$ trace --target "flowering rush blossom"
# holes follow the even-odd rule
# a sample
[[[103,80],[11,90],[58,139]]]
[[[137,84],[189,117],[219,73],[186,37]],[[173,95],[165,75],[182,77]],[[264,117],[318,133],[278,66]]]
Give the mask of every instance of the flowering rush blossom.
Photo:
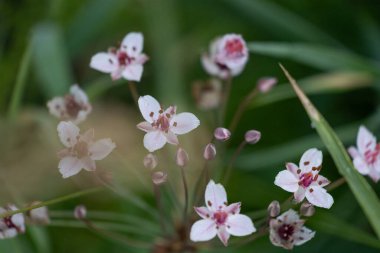
[[[365,175],[369,175],[374,182],[378,182],[380,178],[380,144],[376,142],[376,138],[365,126],[360,126],[357,137],[357,148],[351,147],[348,149],[349,153],[353,159],[354,166],[361,174]]]
[[[94,135],[94,131],[92,128],[83,134],[80,134],[80,129],[70,121],[66,122],[63,121],[59,123],[57,128],[59,137],[62,143],[66,148],[57,153],[61,159],[58,166],[60,172],[65,179],[76,174],[82,169],[89,171],[94,171],[96,167],[95,161],[103,159],[111,153],[111,151],[117,146],[108,138],[93,141]]]
[[[92,107],[85,92],[76,84],[73,84],[70,89],[70,93],[62,97],[55,97],[47,103],[48,108],[50,113],[56,117],[62,120],[69,120],[77,124],[85,120],[87,116],[91,111]]]
[[[235,76],[240,74],[243,70],[248,60],[248,50],[245,42],[241,35],[233,34],[227,34],[223,36],[218,38],[217,38],[210,44],[209,53],[202,55],[201,59],[204,69],[211,75],[216,76],[223,79],[227,79],[231,76]]]
[[[326,208],[330,208],[334,202],[332,197],[323,187],[331,183],[328,179],[318,174],[322,164],[322,152],[315,148],[313,148],[306,151],[301,158],[299,167],[293,163],[287,163],[286,166],[287,169],[279,172],[275,179],[274,184],[289,192],[294,192],[294,199],[299,203],[306,197],[310,203],[316,206]]]
[[[106,73],[110,73],[113,80],[121,79],[119,78],[123,77],[127,80],[134,81],[140,81],[143,71],[143,64],[149,59],[146,55],[142,53],[143,47],[143,36],[141,33],[131,32],[126,35],[118,49],[114,48],[110,48],[108,52],[104,52],[98,53],[91,58],[90,67],[99,71]]]
[[[23,214],[19,213],[11,216],[0,219],[0,239],[12,238],[16,236],[21,233],[25,233],[25,223]],[[18,210],[18,209],[14,204],[10,204],[4,207],[5,208],[0,207],[0,214],[2,214],[6,212]]]
[[[251,220],[248,216],[240,214],[241,203],[235,203],[228,205],[227,202],[227,195],[225,189],[221,184],[216,184],[212,179],[206,187],[205,198],[206,207],[195,207],[195,210],[202,219],[194,223],[191,229],[190,235],[190,239],[195,242],[202,241],[207,241],[212,239],[217,235],[224,245],[227,246],[230,235],[239,236],[245,236],[254,233],[256,230]]]
[[[270,228],[270,239],[273,245],[285,248],[286,249],[292,249],[294,245],[298,246],[303,244],[313,238],[316,233],[304,226],[304,220],[300,220],[299,215],[293,210],[291,209],[274,219],[271,219],[269,224]]]
[[[194,114],[186,112],[177,114],[176,111],[176,106],[171,106],[165,110],[162,108],[157,100],[151,96],[148,95],[139,97],[138,103],[142,116],[146,121],[142,122],[137,125],[138,128],[146,132],[144,139],[144,146],[150,153],[163,147],[167,142],[176,146],[179,143],[176,135],[186,134],[199,126],[200,122],[198,118]]]

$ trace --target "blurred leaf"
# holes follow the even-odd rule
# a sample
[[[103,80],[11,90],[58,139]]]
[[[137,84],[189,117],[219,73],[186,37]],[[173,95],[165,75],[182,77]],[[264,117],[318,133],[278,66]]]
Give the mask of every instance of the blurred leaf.
[[[95,80],[88,84],[84,85],[86,88],[86,92],[90,100],[94,100],[111,88],[119,85],[126,82],[124,79],[121,79],[114,81],[111,80],[110,76],[107,75]]]
[[[318,133],[332,157],[337,167],[339,172],[346,180],[356,199],[366,215],[377,235],[380,239],[380,203],[374,191],[362,175],[360,175],[353,165],[342,143],[334,131],[302,91],[296,82],[285,69],[281,66],[290,83],[303,105]]]
[[[368,15],[363,15],[359,20],[361,24],[360,29],[361,27],[362,36],[370,52],[371,57],[375,58],[380,61],[380,46],[379,48],[380,40],[380,27],[374,19]]]
[[[50,241],[46,228],[42,227],[33,226],[29,226],[27,231],[30,235],[33,242],[38,253],[47,253],[51,252],[50,247]]]
[[[37,25],[33,31],[33,58],[35,66],[34,67],[38,80],[41,85],[46,97],[51,97],[63,94],[67,92],[68,88],[73,82],[69,61],[65,47],[65,43],[60,28],[52,23],[42,23],[44,24]]]

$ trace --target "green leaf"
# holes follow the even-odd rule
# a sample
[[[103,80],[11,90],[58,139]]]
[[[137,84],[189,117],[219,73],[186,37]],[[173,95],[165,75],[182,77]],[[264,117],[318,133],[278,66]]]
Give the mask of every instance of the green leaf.
[[[346,180],[357,201],[363,210],[378,237],[380,238],[380,203],[374,191],[363,176],[359,174],[353,165],[342,143],[334,131],[323,117],[299,87],[295,80],[290,75],[284,67],[280,65],[285,74],[304,107],[319,135],[333,159],[337,167],[339,172]]]

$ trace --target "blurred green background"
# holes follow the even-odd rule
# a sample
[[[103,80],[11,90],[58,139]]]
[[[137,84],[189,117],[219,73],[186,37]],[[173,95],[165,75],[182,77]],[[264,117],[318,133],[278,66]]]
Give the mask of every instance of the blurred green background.
[[[34,200],[44,200],[97,185],[96,180],[85,172],[71,179],[62,180],[58,172],[55,154],[61,147],[55,132],[57,121],[48,114],[45,104],[51,97],[65,94],[71,84],[78,83],[88,91],[95,109],[83,128],[96,127],[96,137],[111,137],[116,141],[118,148],[107,161],[100,163],[100,172],[112,172],[122,192],[119,196],[107,191],[52,206],[53,224],[46,227],[28,227],[27,234],[14,239],[0,241],[0,252],[143,252],[90,232],[70,217],[71,210],[79,203],[84,203],[92,210],[123,214],[127,225],[119,229],[127,235],[152,241],[159,226],[153,215],[143,217],[154,226],[141,224],[140,235],[132,235],[134,223],[140,224],[138,220],[127,220],[130,214],[141,214],[141,210],[124,198],[130,192],[123,192],[127,188],[148,202],[151,207],[146,213],[155,213],[154,202],[146,172],[142,169],[141,161],[146,152],[142,146],[142,136],[134,126],[141,120],[125,83],[121,81],[113,83],[108,76],[90,69],[88,65],[92,55],[116,44],[130,31],[140,31],[145,35],[144,51],[151,59],[145,66],[142,81],[138,85],[139,94],[152,94],[166,105],[177,103],[181,105],[179,111],[191,110],[201,118],[202,128],[182,139],[183,145],[194,159],[194,168],[201,164],[201,147],[207,143],[213,126],[210,113],[197,110],[191,96],[191,85],[196,80],[208,78],[201,66],[199,57],[214,37],[227,33],[241,33],[248,43],[252,54],[242,75],[234,79],[226,123],[230,121],[239,103],[261,76],[276,76],[280,84],[268,94],[257,97],[243,117],[227,151],[229,155],[241,141],[246,130],[254,128],[262,131],[262,139],[257,145],[246,148],[236,163],[232,180],[227,189],[230,201],[243,201],[243,212],[251,212],[265,208],[273,199],[284,200],[289,195],[273,184],[274,178],[286,161],[297,162],[304,151],[313,146],[324,150],[324,167],[322,174],[333,180],[339,178],[337,170],[278,66],[280,61],[299,82],[315,104],[337,132],[346,146],[354,144],[358,126],[363,123],[378,136],[380,132],[379,90],[380,70],[380,2],[373,0],[330,0],[310,1],[288,0],[195,0],[191,1],[159,0],[44,0],[21,0],[17,1],[3,0],[0,4],[0,129],[2,138],[0,148],[0,205],[15,201],[21,205]],[[348,187],[344,185],[333,192],[335,203],[330,211],[320,210],[306,223],[318,232],[314,239],[302,246],[295,248],[293,252],[379,252],[380,243],[374,236],[369,224]],[[285,252],[270,244],[268,237],[264,237],[244,247],[219,249],[212,252]],[[380,186],[370,183],[380,194]],[[191,177],[198,174],[188,168]],[[174,174],[171,178],[177,184]]]

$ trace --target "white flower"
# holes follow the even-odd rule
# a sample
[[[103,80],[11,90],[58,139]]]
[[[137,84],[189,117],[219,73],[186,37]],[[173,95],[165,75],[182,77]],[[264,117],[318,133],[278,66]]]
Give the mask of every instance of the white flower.
[[[122,77],[127,80],[134,81],[140,81],[143,71],[143,64],[149,59],[146,55],[142,53],[143,47],[143,36],[141,33],[131,32],[126,35],[118,49],[113,48],[109,50],[109,52],[104,52],[98,53],[91,58],[90,67],[99,71],[106,73],[110,73],[113,80],[116,80]]]
[[[138,102],[140,110],[145,121],[138,124],[137,127],[146,132],[144,139],[144,146],[150,153],[163,147],[167,142],[176,146],[179,143],[176,135],[186,134],[199,126],[200,122],[198,118],[194,114],[186,112],[177,114],[175,106],[171,106],[165,110],[161,108],[161,107],[157,100],[151,96],[147,95],[139,98]]]
[[[313,148],[306,151],[303,155],[300,161],[299,167],[293,163],[287,163],[286,166],[287,170],[283,170],[277,174],[274,184],[289,192],[294,192],[294,197],[297,202],[301,202],[306,197],[310,203],[316,206],[326,208],[330,208],[334,202],[332,197],[323,187],[330,183],[328,179],[318,174],[322,164],[322,152],[314,148]]]
[[[195,210],[202,219],[194,223],[192,226],[190,234],[190,239],[195,242],[202,241],[207,241],[212,239],[217,235],[224,245],[227,246],[230,235],[239,236],[245,236],[254,233],[256,230],[251,220],[248,216],[240,214],[241,203],[235,203],[228,205],[226,192],[224,188],[221,184],[216,184],[212,179],[208,184],[205,193],[205,202],[207,207],[195,207]]]
[[[285,248],[286,249],[292,249],[294,245],[298,246],[303,244],[313,238],[315,234],[315,232],[311,230],[304,226],[304,220],[300,220],[299,215],[293,210],[291,209],[284,213],[280,216],[274,219],[271,219],[269,224],[270,226],[270,239],[273,245]]]
[[[103,159],[111,153],[115,146],[111,139],[101,139],[97,141],[93,141],[94,135],[94,129],[89,130],[83,134],[80,134],[79,128],[71,122],[65,122],[63,121],[59,123],[57,128],[59,137],[62,143],[66,148],[60,151],[58,155],[61,159],[58,166],[60,172],[64,178],[72,176],[80,172],[81,168],[90,171],[94,171],[96,168],[95,161]]]
[[[354,166],[360,173],[364,175],[368,175],[374,182],[378,182],[380,178],[380,144],[376,142],[376,138],[365,126],[361,126],[358,133],[357,138],[357,148],[351,147],[348,149],[349,153],[353,159]]]
[[[211,75],[216,76],[220,78],[225,79],[231,76],[235,76],[240,74],[243,70],[248,60],[248,50],[245,42],[241,35],[233,34],[228,34],[214,40],[210,45],[209,54],[203,54],[201,59],[204,69]]]
[[[50,113],[58,118],[62,120],[70,120],[76,124],[77,124],[85,120],[87,116],[91,111],[92,107],[85,92],[77,85],[75,84],[70,87],[70,94],[68,94],[63,97],[56,97],[51,100],[47,103],[48,108]]]
[[[11,216],[0,219],[0,239],[12,238],[16,236],[21,233],[25,233],[25,224],[24,217],[22,213],[18,213]],[[14,211],[19,209],[14,205],[10,204],[11,205],[8,205],[3,208],[0,207],[0,214],[10,211]]]

